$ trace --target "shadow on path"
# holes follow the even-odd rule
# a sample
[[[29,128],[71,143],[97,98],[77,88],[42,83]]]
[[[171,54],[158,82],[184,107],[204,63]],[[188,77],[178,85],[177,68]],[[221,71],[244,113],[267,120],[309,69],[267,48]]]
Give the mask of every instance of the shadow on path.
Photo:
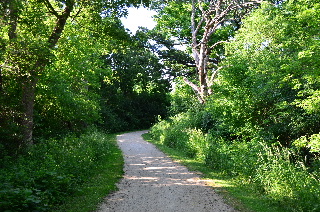
[[[213,189],[208,186],[195,174],[187,170],[187,168],[173,161],[157,149],[154,145],[147,142],[142,139],[141,135],[148,131],[138,131],[117,136],[119,146],[123,152],[125,163],[124,169],[125,173],[123,178],[118,185],[119,191],[112,194],[107,197],[99,212],[192,212],[209,212],[236,211],[224,203],[221,197],[216,194]]]

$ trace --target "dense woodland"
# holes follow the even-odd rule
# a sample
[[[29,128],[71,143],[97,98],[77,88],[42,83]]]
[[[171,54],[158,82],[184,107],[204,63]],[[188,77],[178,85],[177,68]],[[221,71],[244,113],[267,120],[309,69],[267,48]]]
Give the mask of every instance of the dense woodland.
[[[64,200],[65,196],[73,195],[81,184],[87,180],[91,170],[99,168],[99,164],[108,162],[106,158],[111,154],[110,144],[105,139],[105,134],[124,131],[151,128],[151,136],[166,146],[180,150],[211,168],[237,180],[241,183],[254,185],[257,191],[285,211],[320,211],[320,162],[319,158],[320,146],[320,0],[286,0],[280,1],[236,0],[144,1],[138,0],[99,1],[89,0],[1,0],[0,8],[0,172],[0,211],[49,211]],[[154,29],[141,28],[134,35],[125,29],[119,18],[127,15],[127,7],[148,7],[159,12],[155,17],[157,24]]]

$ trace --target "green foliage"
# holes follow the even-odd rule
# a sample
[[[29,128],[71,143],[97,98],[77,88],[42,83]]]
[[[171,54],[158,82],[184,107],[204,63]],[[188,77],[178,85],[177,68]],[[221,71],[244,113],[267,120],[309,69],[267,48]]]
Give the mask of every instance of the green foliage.
[[[285,211],[319,211],[319,205],[319,119],[319,63],[318,58],[319,48],[319,1],[298,0],[300,1],[286,1],[275,5],[265,4],[243,20],[244,25],[236,34],[234,38],[226,47],[226,57],[216,83],[213,87],[214,93],[203,107],[194,110],[192,93],[179,84],[172,98],[172,117],[155,125],[151,131],[152,136],[164,145],[183,151],[191,157],[196,157],[209,167],[235,179],[240,183],[254,185],[256,191],[260,193],[274,204],[278,204]],[[197,144],[195,149],[194,140]]]
[[[280,6],[265,5],[245,19],[243,27],[236,36],[234,41],[227,45],[228,56],[225,62],[226,68],[220,72],[219,83],[216,88],[218,94],[209,101],[207,108],[218,122],[219,126],[215,127],[213,136],[222,136],[222,140],[219,139],[211,145],[207,155],[206,162],[215,168],[237,175],[242,175],[256,183],[269,198],[279,202],[288,211],[314,211],[319,210],[318,205],[309,201],[317,202],[319,191],[318,185],[319,177],[318,172],[314,172],[318,166],[318,136],[319,112],[316,107],[319,84],[318,63],[316,57],[319,51],[314,45],[318,43],[315,20],[308,15],[317,16],[318,1],[308,5],[305,1],[288,1]],[[249,170],[245,170],[240,164],[250,164]]]
[[[187,112],[178,114],[165,121],[162,121],[154,125],[151,129],[151,133],[154,139],[159,141],[160,143],[169,147],[179,149],[186,153],[189,156],[193,158],[197,157],[201,159],[204,155],[204,151],[206,150],[207,142],[205,134],[200,130],[204,124],[203,119],[203,114],[192,111]]]
[[[115,132],[132,130],[137,129],[145,129],[149,127],[156,122],[157,116],[166,117],[166,112],[167,100],[165,95],[161,94],[144,92],[145,93],[134,94],[127,96],[120,93],[108,98],[107,103],[103,101],[102,112],[103,122],[99,125],[109,132]]]
[[[83,135],[84,131],[96,125],[111,131],[119,131],[146,128],[155,122],[156,116],[166,116],[168,80],[163,79],[163,66],[152,50],[148,50],[149,45],[143,31],[131,37],[121,24],[119,17],[126,14],[126,6],[150,5],[150,1],[131,0],[111,1],[56,1],[52,0],[46,1],[31,0],[25,1],[5,0],[0,2],[0,154],[0,211],[48,211],[61,203],[68,197],[81,193],[81,185],[85,185],[92,175],[114,163],[110,161],[116,159],[121,166],[121,155],[113,158],[108,139],[101,133],[93,131]],[[32,145],[27,150],[21,143],[25,140],[26,122],[31,123],[28,135],[33,135]],[[107,190],[104,186],[104,192],[114,187],[114,180],[109,182]],[[108,63],[105,55],[112,56],[112,61]],[[62,12],[70,8],[70,14]],[[90,198],[95,198],[95,205],[97,200],[96,194]],[[110,172],[107,168],[104,172]]]
[[[248,144],[239,142],[227,143],[221,138],[211,137],[208,150],[206,152],[205,158],[205,162],[208,166],[227,174],[232,176],[236,176],[240,174],[248,176],[252,173],[252,169],[254,169],[254,158],[252,161],[252,155],[255,153],[247,151],[250,149]],[[250,163],[250,167],[246,166]]]
[[[101,163],[94,169],[90,169],[90,175],[87,181],[82,184],[78,192],[71,196],[66,197],[62,204],[52,210],[56,212],[85,212],[92,211],[96,210],[106,196],[113,191],[118,190],[116,184],[123,175],[123,165],[124,163],[122,153],[118,146],[116,143],[116,135],[112,134],[113,135],[105,135],[109,143],[109,151],[105,158],[106,164],[105,162]]]
[[[169,85],[167,80],[162,79],[162,66],[158,61],[158,57],[147,49],[147,40],[143,39],[145,33],[141,32],[134,36],[130,36],[121,23],[119,18],[127,13],[125,6],[149,5],[150,1],[139,1],[135,0],[123,1],[6,1],[0,3],[1,12],[0,27],[0,69],[0,135],[1,145],[12,154],[16,153],[19,148],[24,148],[21,143],[24,138],[26,106],[29,102],[29,119],[33,126],[31,128],[34,140],[53,137],[62,137],[70,131],[80,133],[87,128],[96,125],[113,132],[134,129],[148,128],[158,115],[165,116],[167,101],[166,95]],[[51,35],[57,21],[54,9],[59,13],[68,5],[75,3],[71,15],[66,21],[56,45],[49,47],[48,39]],[[33,83],[36,88],[27,95],[26,88]],[[113,55],[114,62],[107,63],[105,55]],[[16,24],[16,28],[10,28],[11,24]],[[12,29],[15,36],[10,35]],[[14,22],[17,17],[20,21]]]
[[[105,40],[103,41],[92,32],[82,26],[88,23],[88,18],[78,17],[77,22],[66,26],[64,33],[60,40],[60,47],[54,51],[55,61],[50,64],[44,72],[38,82],[36,99],[35,130],[35,136],[49,137],[63,134],[69,131],[80,131],[96,123],[100,120],[100,107],[99,102],[100,98],[99,93],[101,76],[109,74],[109,70],[101,68],[103,63],[100,58],[104,51]],[[97,27],[97,30],[103,31],[102,27]],[[106,37],[106,40],[111,38]]]
[[[179,1],[169,1],[165,7],[160,9],[158,15],[156,15],[155,19],[157,23],[156,29],[161,31],[162,34],[166,36],[167,39],[171,39],[173,37],[180,38],[178,39],[182,42],[190,41],[190,36],[191,32],[190,25],[190,21],[191,5],[188,1],[183,3]]]
[[[171,116],[184,112],[186,112],[190,109],[199,107],[199,103],[197,103],[197,99],[194,95],[194,91],[192,91],[191,87],[186,84],[181,77],[179,77],[174,80],[174,91],[171,92],[170,97],[170,110],[169,112]]]
[[[24,155],[19,156],[16,160],[9,158],[3,161],[1,169],[0,206],[1,211],[47,211],[57,205],[62,203],[67,196],[73,195],[81,190],[81,185],[88,180],[93,172],[99,168],[102,163],[107,163],[110,158],[110,145],[115,145],[110,143],[105,134],[95,131],[91,131],[78,137],[70,136],[60,140],[51,140],[43,141],[33,147]]]
[[[318,34],[309,26],[307,31],[301,24],[301,20],[305,20],[301,14],[309,14],[304,11],[317,8],[318,3],[310,4],[306,8],[292,2],[288,2],[280,7],[265,5],[262,9],[258,10],[247,18],[243,27],[232,42],[227,46],[228,56],[225,62],[226,68],[222,70],[217,87],[218,94],[213,99],[209,106],[211,111],[220,111],[227,106],[229,114],[222,119],[226,124],[230,133],[252,138],[258,137],[269,143],[278,142],[286,146],[290,146],[293,140],[305,135],[315,134],[319,132],[319,114],[316,108],[316,97],[319,89],[318,76],[318,64],[313,56],[319,51],[312,46],[319,41],[314,37]],[[310,50],[314,54],[307,54]],[[224,100],[221,105],[221,96]]]
[[[152,138],[161,144],[180,151],[191,158],[196,158],[208,167],[235,178],[238,183],[245,184],[251,183],[255,185],[256,189],[271,201],[276,202],[286,211],[316,211],[320,209],[318,203],[319,199],[318,193],[320,189],[319,184],[320,176],[318,170],[310,172],[296,153],[286,148],[279,148],[275,146],[270,147],[258,141],[244,142],[240,140],[227,140],[212,133],[206,134],[194,128],[196,114],[182,113],[166,121],[162,121],[156,124],[150,131]]]
[[[264,146],[258,158],[258,165],[254,178],[262,187],[266,195],[272,199],[281,203],[282,207],[289,211],[315,211],[319,210],[319,204],[316,203],[320,200],[318,194],[320,190],[319,183],[319,173],[308,173],[306,167],[301,163],[293,163],[290,159],[292,156],[292,152],[287,149],[272,148]]]
[[[145,38],[145,32],[139,31],[130,41],[131,46],[124,46],[124,48],[119,48],[119,52],[104,56],[105,67],[111,67],[110,73],[104,76],[102,80],[100,94],[102,98],[100,102],[103,122],[101,127],[111,132],[132,130],[135,129],[144,129],[150,127],[156,120],[157,116],[166,117],[166,110],[168,103],[167,93],[170,86],[168,80],[163,78],[163,66],[159,61],[157,56],[151,51],[143,46],[147,45]]]
[[[317,153],[320,152],[320,134],[314,134],[308,137],[306,136],[303,136],[293,142],[293,145],[296,147],[301,148],[305,148],[309,150],[309,151],[313,153]]]

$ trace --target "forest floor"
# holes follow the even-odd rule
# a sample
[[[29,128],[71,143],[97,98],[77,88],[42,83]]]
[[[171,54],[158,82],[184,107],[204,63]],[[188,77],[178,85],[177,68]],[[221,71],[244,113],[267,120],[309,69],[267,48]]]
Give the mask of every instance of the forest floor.
[[[119,190],[106,197],[105,201],[100,207],[99,212],[220,212],[224,211],[233,212],[237,211],[225,203],[222,197],[215,193],[214,187],[208,185],[208,182],[201,180],[197,174],[191,172],[185,167],[173,161],[163,153],[157,149],[154,145],[143,140],[141,136],[148,131],[139,131],[124,134],[117,137],[118,144],[123,153],[125,161],[124,174],[123,178],[117,185]]]

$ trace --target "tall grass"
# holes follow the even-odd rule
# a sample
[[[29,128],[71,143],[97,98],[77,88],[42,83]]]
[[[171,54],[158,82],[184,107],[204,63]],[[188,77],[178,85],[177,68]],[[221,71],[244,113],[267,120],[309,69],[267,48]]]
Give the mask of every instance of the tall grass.
[[[320,176],[319,171],[306,166],[303,160],[295,150],[275,145],[271,146],[257,139],[247,140],[245,141],[240,139],[228,140],[222,137],[217,136],[213,133],[207,133],[196,127],[199,123],[188,121],[194,117],[189,112],[177,115],[168,120],[159,122],[150,131],[152,138],[169,147],[174,148],[186,153],[190,158],[197,158],[209,168],[219,171],[227,176],[231,176],[240,183],[245,184],[250,184],[254,187],[256,192],[260,192],[264,196],[269,199],[271,203],[279,206],[285,211],[320,211]]]

